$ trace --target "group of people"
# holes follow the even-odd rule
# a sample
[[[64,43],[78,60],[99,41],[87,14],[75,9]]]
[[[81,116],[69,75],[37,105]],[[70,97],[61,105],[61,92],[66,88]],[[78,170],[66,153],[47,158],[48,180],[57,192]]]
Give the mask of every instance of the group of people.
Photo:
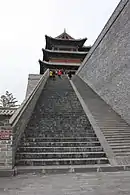
[[[54,81],[56,77],[56,74],[60,79],[62,75],[66,73],[65,72],[61,70],[50,70],[50,79],[51,77]],[[72,78],[72,74],[70,70],[68,73],[69,80],[70,79]]]
[[[54,70],[50,70],[50,79],[51,77],[54,81],[57,74],[58,76],[59,77],[61,78],[61,75],[64,73],[60,70],[56,71]]]

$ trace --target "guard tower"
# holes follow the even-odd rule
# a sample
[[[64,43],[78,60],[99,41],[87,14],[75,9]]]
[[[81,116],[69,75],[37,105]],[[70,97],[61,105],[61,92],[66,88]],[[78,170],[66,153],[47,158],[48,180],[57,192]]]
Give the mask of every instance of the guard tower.
[[[40,74],[43,74],[47,68],[52,69],[61,69],[69,71],[69,70],[74,71],[76,71],[79,67],[84,59],[88,53],[91,47],[92,46],[84,46],[84,44],[87,39],[88,38],[79,39],[75,39],[72,37],[64,30],[64,32],[55,38],[45,35],[46,43],[45,49],[42,49],[43,53],[43,60],[39,60],[40,66]]]

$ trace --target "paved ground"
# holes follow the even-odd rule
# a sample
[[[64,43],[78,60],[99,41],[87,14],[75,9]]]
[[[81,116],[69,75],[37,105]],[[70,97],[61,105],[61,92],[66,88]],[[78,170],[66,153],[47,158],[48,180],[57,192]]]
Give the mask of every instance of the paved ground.
[[[130,195],[130,172],[125,171],[127,172],[105,173],[88,173],[76,174],[44,175],[32,175],[34,174],[21,175],[11,178],[0,178],[0,195],[53,195],[106,195],[126,195],[126,194]]]

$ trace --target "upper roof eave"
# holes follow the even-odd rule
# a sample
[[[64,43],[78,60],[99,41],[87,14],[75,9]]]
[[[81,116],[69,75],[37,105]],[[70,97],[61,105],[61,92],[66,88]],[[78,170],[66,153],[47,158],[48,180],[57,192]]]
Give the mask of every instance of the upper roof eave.
[[[51,46],[58,45],[73,45],[75,48],[75,46],[80,48],[81,47],[83,46],[87,39],[88,38],[78,39],[65,39],[53,38],[46,35],[45,34],[46,44],[46,49],[50,49],[53,47]]]
[[[84,43],[87,39],[88,38],[78,39],[66,39],[54,38],[50,36],[46,35],[45,36],[46,40],[49,39],[53,41],[53,40],[56,41],[63,41],[76,42],[80,42],[84,41]]]

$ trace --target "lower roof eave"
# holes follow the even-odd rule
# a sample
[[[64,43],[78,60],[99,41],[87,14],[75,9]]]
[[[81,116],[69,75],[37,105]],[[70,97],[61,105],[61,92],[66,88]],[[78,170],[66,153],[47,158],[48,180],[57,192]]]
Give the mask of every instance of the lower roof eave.
[[[82,64],[80,63],[63,63],[49,62],[39,60],[40,65],[49,66],[65,66],[78,67]]]

